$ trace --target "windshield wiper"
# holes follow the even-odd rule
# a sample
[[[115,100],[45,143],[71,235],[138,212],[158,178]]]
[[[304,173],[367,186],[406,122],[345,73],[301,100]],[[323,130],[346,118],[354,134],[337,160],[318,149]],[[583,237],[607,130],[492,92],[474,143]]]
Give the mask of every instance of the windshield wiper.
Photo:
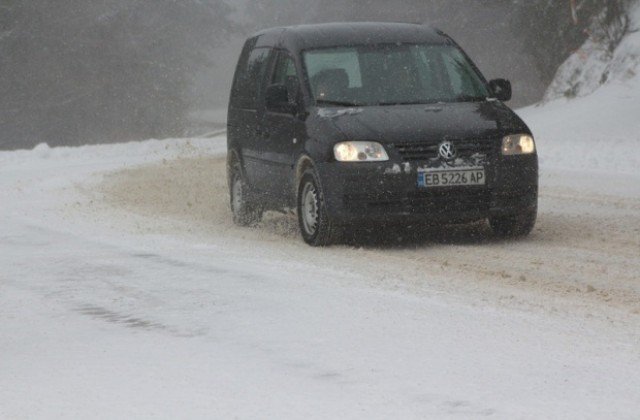
[[[353,102],[345,101],[334,100],[324,99],[316,99],[316,104],[320,105],[321,104],[329,105],[344,106],[348,107],[357,106],[357,104]]]
[[[463,95],[459,95],[455,97],[454,97],[452,102],[479,102],[484,101],[488,98],[481,96]]]
[[[436,103],[439,101],[431,100],[406,100],[404,101],[400,100],[398,101],[383,101],[378,103],[378,105],[383,106],[405,105],[422,104],[431,104]]]

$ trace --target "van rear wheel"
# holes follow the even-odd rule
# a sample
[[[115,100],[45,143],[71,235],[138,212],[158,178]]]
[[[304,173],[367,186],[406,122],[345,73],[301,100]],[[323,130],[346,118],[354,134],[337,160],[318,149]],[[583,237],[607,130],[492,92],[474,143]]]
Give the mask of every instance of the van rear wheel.
[[[249,186],[244,179],[239,162],[235,161],[230,168],[230,175],[231,179],[230,186],[230,206],[232,211],[234,223],[240,226],[249,226],[258,223],[262,218],[263,210],[262,206],[255,198]]]
[[[297,201],[297,208],[298,220],[301,234],[305,242],[312,246],[327,246],[336,242],[338,238],[339,229],[327,214],[325,200],[316,174],[313,168],[305,171],[299,183]]]

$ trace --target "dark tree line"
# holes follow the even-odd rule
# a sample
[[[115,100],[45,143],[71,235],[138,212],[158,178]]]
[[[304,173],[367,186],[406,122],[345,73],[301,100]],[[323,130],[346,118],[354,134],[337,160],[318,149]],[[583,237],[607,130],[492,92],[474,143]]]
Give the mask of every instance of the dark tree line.
[[[42,141],[66,145],[181,135],[185,126],[184,117],[188,110],[192,77],[197,67],[209,64],[209,52],[214,45],[222,41],[231,28],[228,19],[230,8],[220,0],[66,0],[62,2],[51,0],[1,1],[0,7],[0,148],[29,147]]]

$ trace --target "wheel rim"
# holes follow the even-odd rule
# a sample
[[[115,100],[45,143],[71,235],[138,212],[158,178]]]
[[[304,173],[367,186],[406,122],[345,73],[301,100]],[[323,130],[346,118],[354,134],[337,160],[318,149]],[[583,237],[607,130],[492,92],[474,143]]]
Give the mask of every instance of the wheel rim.
[[[318,224],[319,215],[317,190],[313,184],[308,182],[303,188],[301,206],[301,217],[305,231],[309,235],[315,234]]]
[[[243,188],[242,181],[239,175],[235,174],[232,189],[232,197],[231,201],[232,209],[233,213],[237,215],[241,212],[243,198],[242,196],[243,192]]]

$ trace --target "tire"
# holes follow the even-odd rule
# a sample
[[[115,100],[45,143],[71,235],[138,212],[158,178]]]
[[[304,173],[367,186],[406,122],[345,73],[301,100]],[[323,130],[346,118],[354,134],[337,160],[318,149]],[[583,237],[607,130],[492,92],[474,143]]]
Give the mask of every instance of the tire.
[[[256,200],[249,186],[245,180],[239,162],[235,161],[230,168],[230,181],[229,185],[230,191],[230,205],[234,223],[240,226],[249,226],[254,225],[262,220],[263,209],[262,205]]]
[[[495,216],[489,217],[489,223],[495,235],[502,238],[514,238],[527,236],[532,230],[535,224],[537,216],[537,209],[532,209],[518,215],[500,216]]]
[[[299,226],[303,240],[308,244],[312,246],[327,246],[337,242],[339,235],[339,229],[327,214],[326,205],[317,175],[313,169],[309,169],[303,173],[298,187],[297,204],[297,211]]]

